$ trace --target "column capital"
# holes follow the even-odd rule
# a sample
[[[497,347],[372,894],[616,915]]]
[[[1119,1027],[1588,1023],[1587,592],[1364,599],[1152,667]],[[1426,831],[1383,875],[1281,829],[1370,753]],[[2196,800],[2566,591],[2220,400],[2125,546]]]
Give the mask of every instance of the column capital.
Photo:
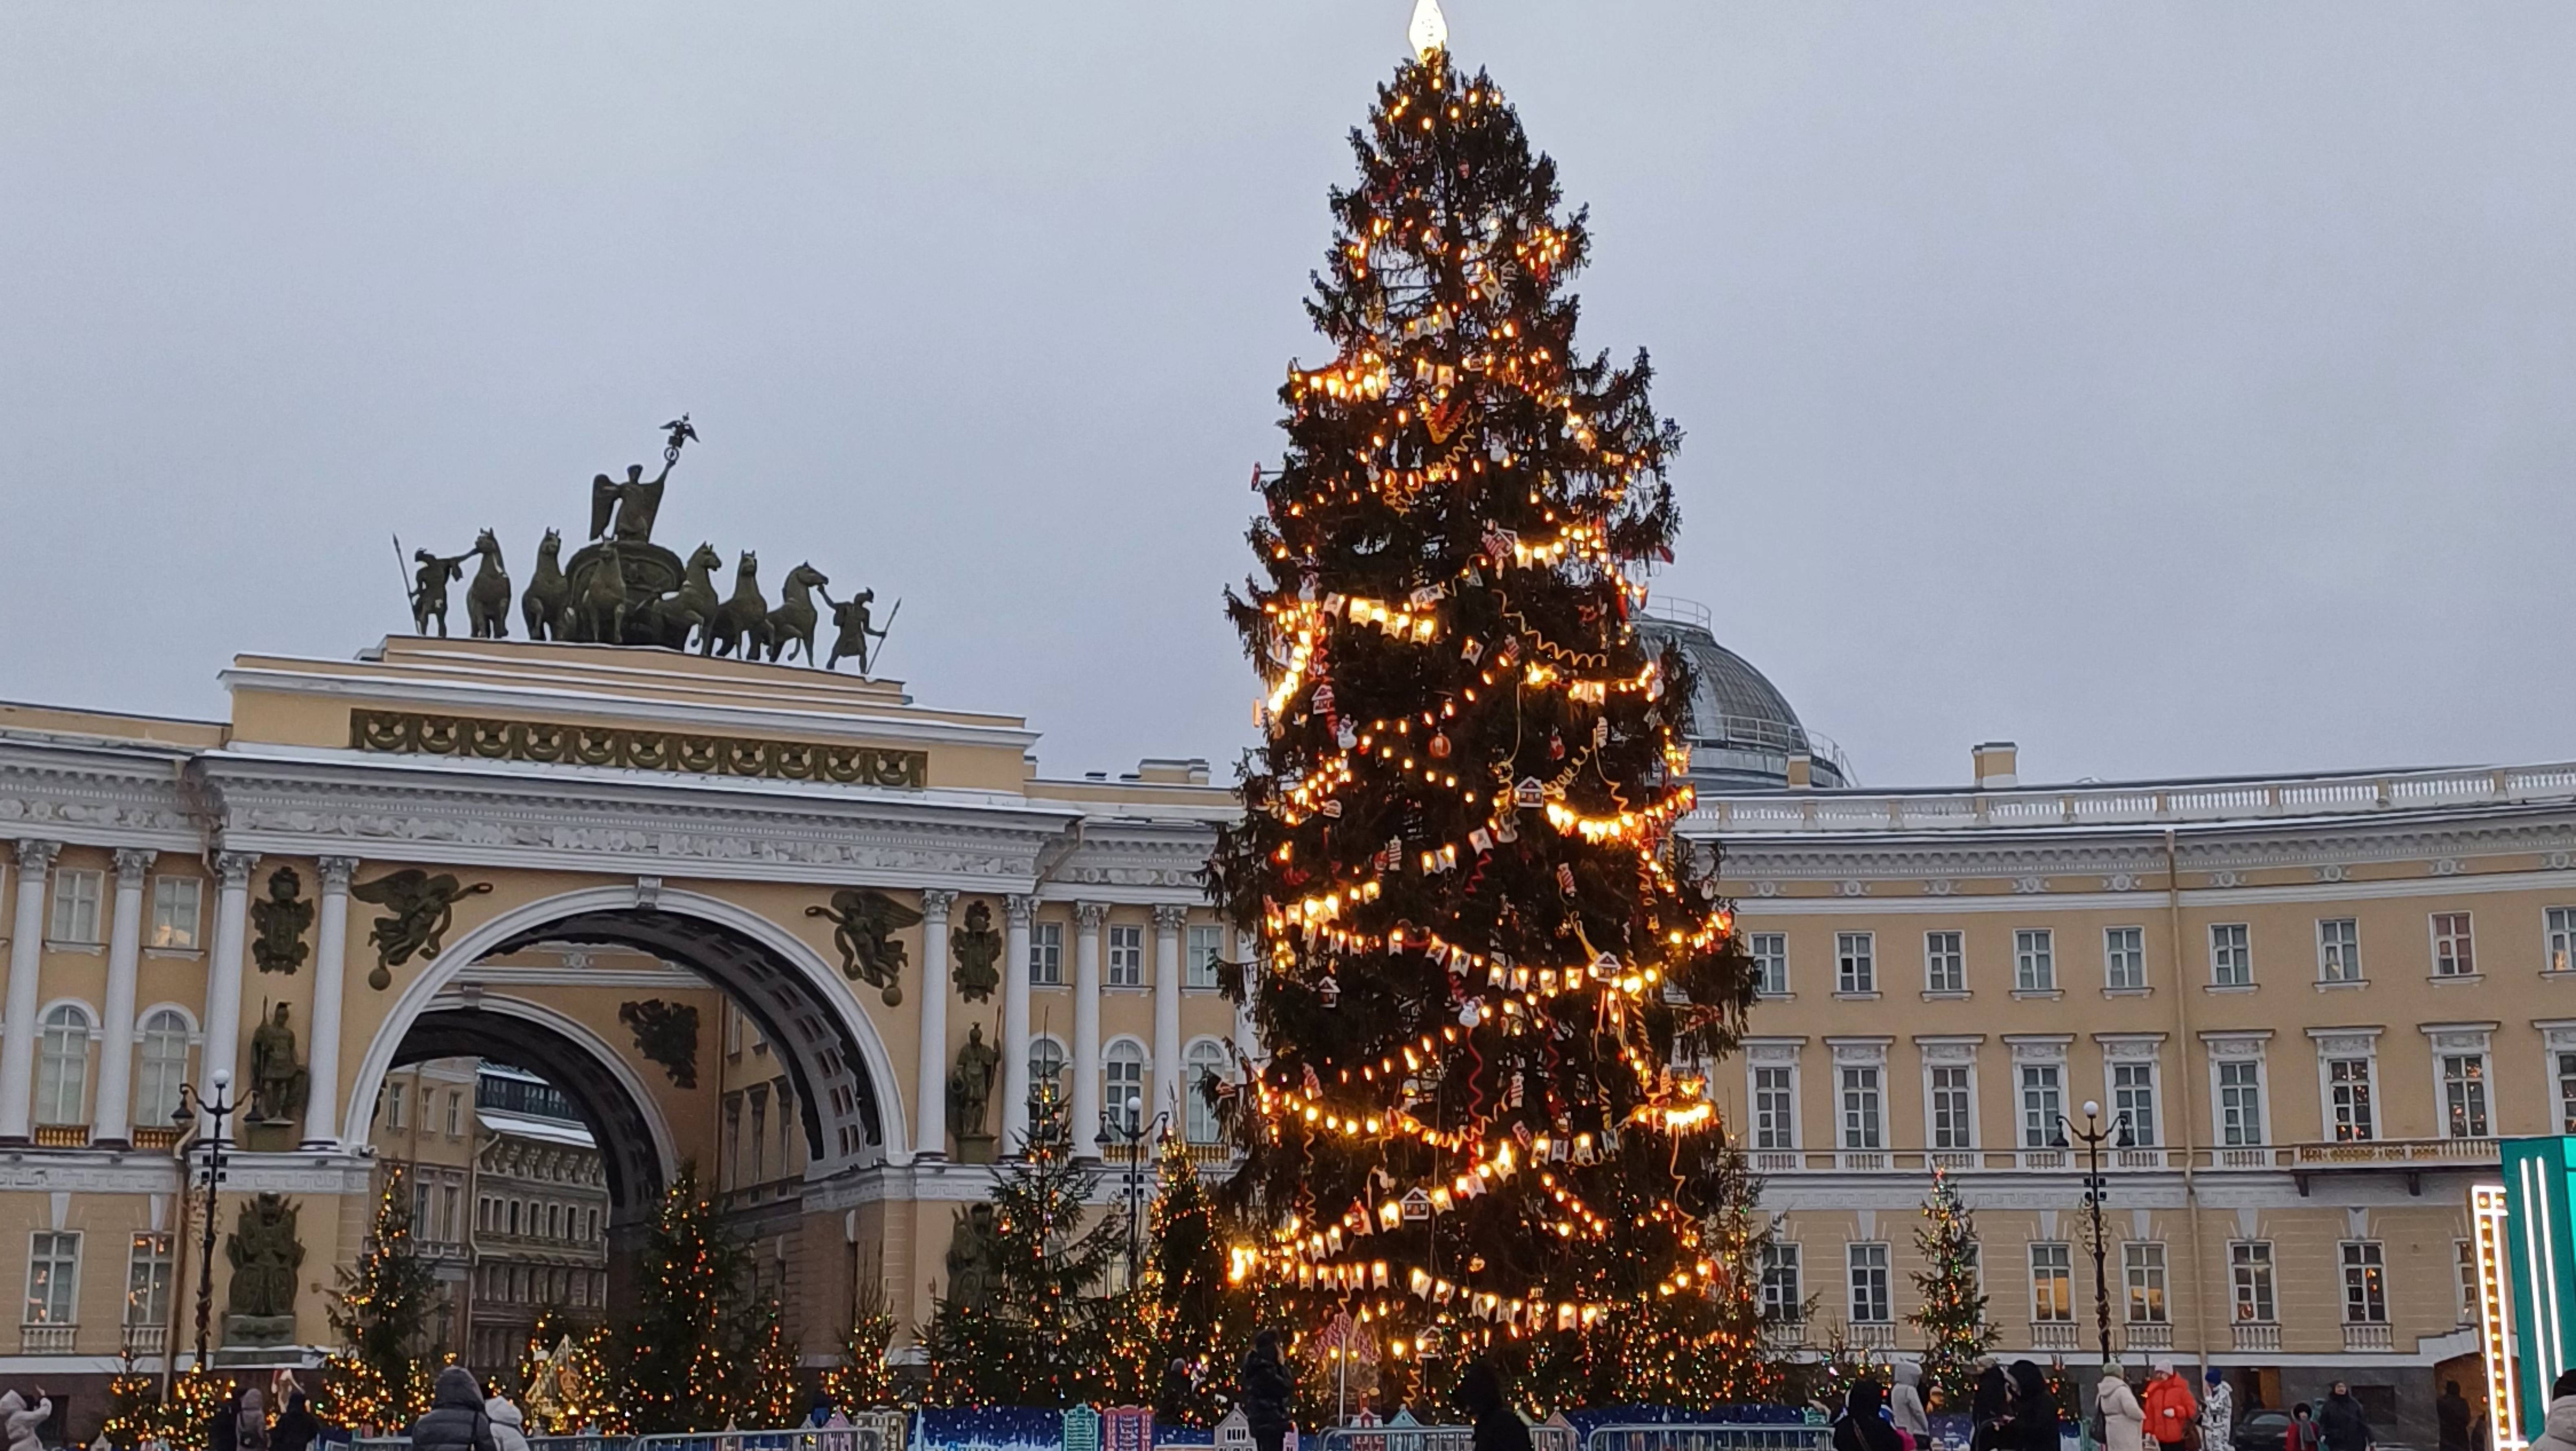
[[[1109,910],[1109,903],[1093,901],[1083,901],[1076,904],[1076,915],[1079,926],[1085,933],[1096,933],[1104,923]]]
[[[1004,899],[1006,921],[1009,925],[1024,927],[1028,925],[1038,904],[1038,899],[1035,895],[1011,894]]]
[[[924,888],[921,893],[921,909],[926,920],[944,924],[959,893],[953,889],[937,888]]]
[[[258,853],[231,851],[224,851],[217,855],[215,863],[219,882],[224,890],[246,889],[251,871],[259,860]]]
[[[321,889],[325,892],[345,893],[349,888],[360,865],[359,858],[344,856],[323,856],[318,859],[317,866]]]
[[[126,847],[115,850],[114,856],[117,879],[120,887],[140,887],[159,855],[155,849]]]
[[[61,849],[62,842],[36,839],[19,839],[15,845],[15,860],[22,872],[48,872]]]
[[[1157,904],[1153,909],[1153,919],[1159,934],[1169,934],[1177,932],[1185,923],[1190,909],[1185,904]]]

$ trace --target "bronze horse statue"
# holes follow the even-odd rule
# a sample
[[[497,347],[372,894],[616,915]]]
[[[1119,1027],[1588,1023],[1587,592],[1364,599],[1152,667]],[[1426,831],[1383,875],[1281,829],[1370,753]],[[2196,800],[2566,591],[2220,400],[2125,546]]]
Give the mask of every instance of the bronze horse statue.
[[[739,652],[743,659],[758,659],[769,640],[768,610],[757,581],[757,553],[748,551],[740,555],[734,594],[717,609],[706,639],[713,645],[710,653],[731,656]]]
[[[601,545],[600,565],[588,571],[584,593],[571,609],[575,638],[602,643],[624,644],[629,603],[616,540]]]
[[[562,641],[569,633],[567,615],[571,591],[560,565],[561,536],[558,530],[547,529],[541,542],[535,574],[522,596],[521,604],[529,640],[536,641],[551,639]]]
[[[466,593],[470,631],[473,638],[506,639],[512,591],[500,547],[493,531],[487,528],[478,535],[474,548],[480,559],[477,572]]]
[[[790,645],[802,645],[805,664],[812,666],[814,654],[814,633],[818,619],[818,612],[812,600],[812,591],[828,586],[828,577],[808,563],[801,563],[788,574],[782,586],[782,603],[767,614],[768,660],[775,662],[788,653]]]
[[[673,650],[686,650],[692,630],[705,637],[720,605],[712,580],[722,556],[709,544],[701,544],[685,563],[680,584],[675,590],[635,603],[630,610],[630,629],[639,640]]]

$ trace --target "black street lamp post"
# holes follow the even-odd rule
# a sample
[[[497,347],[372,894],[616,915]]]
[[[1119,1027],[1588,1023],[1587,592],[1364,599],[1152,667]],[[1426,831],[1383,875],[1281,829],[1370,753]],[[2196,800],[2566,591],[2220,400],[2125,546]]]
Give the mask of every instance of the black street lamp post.
[[[2091,1251],[2095,1269],[2097,1325],[2102,1361],[2107,1366],[2113,1360],[2106,1270],[2107,1236],[2103,1218],[2108,1185],[2102,1171],[2101,1151],[2106,1142],[2124,1150],[2132,1145],[2126,1112],[2118,1113],[2107,1130],[2098,1123],[2100,1104],[2089,1100],[2081,1105],[2086,1125],[2080,1130],[2062,1114],[2058,1118],[2063,1127],[2054,1147],[2066,1148],[2068,1133],[2086,1147],[2088,1172],[2083,1180]]]
[[[219,1068],[210,1076],[215,1096],[210,1102],[201,1097],[191,1084],[182,1083],[180,1104],[172,1119],[182,1125],[202,1114],[211,1122],[201,1139],[205,1147],[203,1222],[195,1319],[195,1364],[202,1368],[208,1363],[212,1299],[212,1263],[217,1237],[217,1194],[224,1177],[225,1122],[235,1108],[227,1093],[233,1077],[229,1069]]]
[[[1150,1124],[1143,1120],[1141,1096],[1130,1094],[1121,1113],[1115,1109],[1104,1114],[1096,1141],[1104,1151],[1113,1140],[1127,1148],[1125,1179],[1128,1236],[1127,1259],[1127,1286],[1132,1289],[1137,1281],[1140,1252],[1139,1223],[1141,1188],[1141,1143],[1159,1134],[1169,1115],[1159,1112]]]

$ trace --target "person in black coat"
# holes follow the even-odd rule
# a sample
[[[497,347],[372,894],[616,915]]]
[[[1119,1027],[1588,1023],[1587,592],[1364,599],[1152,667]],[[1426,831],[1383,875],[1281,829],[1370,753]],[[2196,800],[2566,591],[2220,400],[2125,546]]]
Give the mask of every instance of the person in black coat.
[[[1295,1384],[1281,1357],[1276,1330],[1259,1331],[1242,1367],[1239,1382],[1239,1398],[1258,1451],[1280,1451],[1291,1426],[1289,1407]]]
[[[238,1433],[242,1394],[242,1387],[235,1385],[214,1412],[207,1433],[207,1445],[210,1451],[238,1451]]]
[[[2368,1451],[2375,1443],[2375,1435],[2359,1402],[2351,1393],[2347,1381],[2336,1380],[2317,1417],[2322,1440],[2327,1451]]]
[[[2048,1386],[2045,1374],[2031,1360],[2014,1361],[2010,1372],[2014,1393],[2009,1418],[2010,1429],[2007,1444],[2015,1451],[2059,1451],[2060,1441],[2058,1405]]]
[[[1844,1406],[1834,1424],[1833,1451],[1902,1451],[1902,1443],[1893,1424],[1884,1413],[1884,1391],[1874,1378],[1865,1375],[1855,1379],[1847,1394]]]
[[[318,1420],[310,1413],[305,1395],[299,1390],[290,1393],[286,1410],[277,1418],[270,1431],[270,1451],[307,1451],[317,1438],[321,1429]]]
[[[1974,1383],[1971,1407],[1971,1444],[1974,1451],[1993,1451],[2001,1442],[2001,1424],[2010,1412],[2011,1393],[2008,1377],[2001,1365],[1988,1360]]]
[[[472,1373],[460,1365],[448,1365],[441,1370],[435,1382],[432,1408],[409,1429],[411,1451],[498,1451],[485,1405],[485,1399]]]
[[[1471,1415],[1474,1451],[1533,1451],[1527,1424],[1508,1405],[1498,1373],[1488,1361],[1479,1360],[1469,1365],[1461,1379],[1456,1400]]]

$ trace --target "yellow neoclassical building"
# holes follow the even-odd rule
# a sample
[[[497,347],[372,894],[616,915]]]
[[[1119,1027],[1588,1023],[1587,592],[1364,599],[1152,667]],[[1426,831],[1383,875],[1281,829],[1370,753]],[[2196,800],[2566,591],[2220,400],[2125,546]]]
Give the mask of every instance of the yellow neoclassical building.
[[[527,1070],[560,1091],[597,1136],[610,1301],[656,1194],[686,1164],[719,1195],[808,1348],[827,1350],[863,1287],[880,1292],[908,1329],[928,1320],[960,1206],[987,1197],[995,1147],[1013,1142],[1034,1073],[1057,1079],[1091,1148],[1116,1160],[1159,1120],[1221,1158],[1193,1075],[1226,1071],[1243,1025],[1217,987],[1217,960],[1241,955],[1204,900],[1197,873],[1231,798],[1198,760],[1147,761],[1125,778],[1041,779],[1024,720],[925,707],[893,682],[643,648],[399,638],[352,661],[240,656],[226,673],[230,718],[196,723],[21,706],[0,708],[0,836],[6,836],[7,993],[0,1020],[0,1244],[26,1253],[23,1327],[2,1370],[71,1393],[73,1431],[94,1425],[119,1355],[193,1354],[202,1223],[176,1158],[184,1085],[234,1101],[207,1338],[228,1365],[309,1364],[330,1340],[327,1291],[364,1236],[378,1151],[423,1162],[434,1243],[472,1260],[539,1231],[446,1203],[473,1146],[447,1143],[449,1116],[473,1121],[473,1087],[423,1067],[465,1057]],[[245,1211],[261,1214],[257,1282],[236,1296],[231,1244]],[[483,1179],[548,1172],[541,1152],[480,1166]],[[277,1274],[277,1208],[293,1215],[292,1262]],[[286,1324],[259,1296],[292,1275]],[[497,1282],[503,1304],[525,1298],[517,1275]]]
[[[1038,1076],[1060,1084],[1081,1137],[1110,1158],[1161,1114],[1216,1165],[1215,1126],[1189,1085],[1254,1050],[1217,974],[1244,951],[1206,904],[1198,871],[1234,799],[1198,759],[1147,760],[1123,778],[1041,776],[1027,720],[918,703],[895,682],[634,647],[398,637],[352,661],[240,656],[225,673],[229,717],[205,723],[27,706],[0,708],[0,820],[8,975],[0,1012],[0,1257],[25,1254],[22,1331],[0,1371],[72,1393],[71,1430],[86,1436],[118,1358],[192,1353],[202,1224],[174,1154],[185,1084],[241,1102],[221,1207],[208,1339],[225,1364],[309,1364],[329,1340],[326,1292],[364,1234],[380,1152],[434,1164],[436,1242],[517,1318],[524,1283],[620,1297],[624,1245],[682,1164],[719,1196],[808,1349],[826,1348],[862,1296],[881,1292],[908,1332],[928,1319],[961,1206],[982,1199]],[[1786,1351],[1910,1347],[1916,1211],[1938,1166],[1979,1216],[1983,1280],[2007,1353],[2091,1360],[2097,1335],[2082,1130],[2105,1130],[2102,1268],[2116,1351],[2207,1361],[2272,1405],[2346,1374],[2400,1428],[2415,1427],[2445,1363],[2470,1351],[2461,1277],[2465,1185],[2494,1170],[2497,1137],[2565,1128],[2576,1085],[2576,766],[2546,766],[2067,786],[2021,784],[2008,746],[1980,747],[1957,787],[1870,790],[1698,613],[1671,607],[1653,625],[1697,662],[1694,836],[1714,843],[1765,981],[1748,1040],[1713,1083],[1778,1220],[1764,1275]],[[507,1220],[499,1199],[578,1206],[540,1149],[477,1168],[469,1144],[419,1148],[425,1112],[443,1136],[457,1059],[539,1076],[588,1127],[604,1213],[595,1244]],[[226,1244],[247,1209],[265,1216],[249,1292],[237,1298]],[[277,1273],[277,1213],[292,1214],[294,1264]],[[486,1170],[516,1188],[441,1198]],[[260,1299],[292,1279],[284,1318]]]

